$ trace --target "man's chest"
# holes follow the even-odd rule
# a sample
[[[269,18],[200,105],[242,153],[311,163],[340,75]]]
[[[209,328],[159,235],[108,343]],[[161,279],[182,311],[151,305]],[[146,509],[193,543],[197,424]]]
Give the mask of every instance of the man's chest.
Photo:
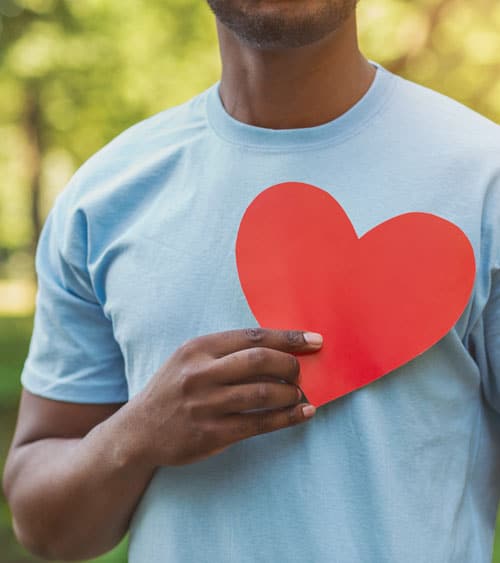
[[[265,188],[256,182],[235,194],[225,185],[219,192],[213,182],[209,185],[187,186],[179,197],[165,196],[147,206],[104,251],[99,270],[95,272],[104,288],[106,313],[112,320],[115,335],[124,356],[131,396],[139,391],[147,380],[174,350],[185,341],[202,334],[259,325],[243,289],[236,258],[238,234],[245,214]],[[432,210],[436,216],[447,218],[468,231],[473,246],[475,229],[465,224],[460,216],[451,217],[445,205],[435,211],[436,198],[423,191],[419,198],[409,198],[406,207],[401,196],[382,199],[373,193],[363,199],[354,191],[350,197],[340,188],[330,186],[325,192],[342,206],[357,236],[361,237],[382,222],[406,212]],[[266,241],[259,237],[258,228],[255,233],[255,250],[251,268],[260,269],[267,280],[261,291],[282,292],[293,297],[301,289],[297,284],[297,269],[290,269],[290,277],[281,278],[279,288],[274,286],[268,263],[264,272],[258,257],[266,252]],[[314,293],[315,285],[324,287],[325,262],[341,259],[336,241],[332,240],[318,257],[317,272],[314,263],[307,262],[309,287],[302,289]],[[312,216],[305,223],[299,209],[298,217],[283,228],[297,233],[317,226]],[[266,221],[280,220],[288,201],[276,202]],[[465,333],[470,311],[469,306],[457,327],[460,337]],[[285,231],[281,236],[285,245],[289,234]],[[325,303],[313,303],[314,307],[325,308]],[[284,326],[281,328],[308,328],[301,326]],[[370,284],[370,276],[366,276],[365,284]],[[278,250],[275,261],[282,259]],[[412,299],[410,287],[408,299]]]

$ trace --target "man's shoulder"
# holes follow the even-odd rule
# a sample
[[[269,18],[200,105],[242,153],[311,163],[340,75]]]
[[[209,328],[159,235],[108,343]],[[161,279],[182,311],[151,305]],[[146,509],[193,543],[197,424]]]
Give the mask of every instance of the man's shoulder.
[[[162,147],[165,140],[169,138],[181,141],[187,138],[195,132],[197,126],[203,126],[206,120],[205,107],[205,98],[209,90],[205,90],[182,103],[168,108],[136,123],[122,132],[91,157],[88,162],[94,164],[101,158],[106,158],[115,151],[125,150],[129,149],[135,152],[143,152],[154,147]]]
[[[119,186],[123,189],[145,176],[153,175],[158,167],[167,168],[180,148],[191,142],[204,132],[206,127],[205,100],[207,89],[183,103],[173,106],[136,123],[123,131],[85,161],[75,173],[61,195],[67,199],[79,204],[84,199],[95,199],[105,196],[107,192],[116,190]]]
[[[427,147],[431,148],[440,147],[440,151],[456,154],[482,155],[486,158],[495,156],[498,163],[500,151],[500,125],[460,102],[446,95],[431,88],[397,75],[399,94],[392,102],[397,105],[394,109],[398,116],[399,124],[402,132],[409,136],[415,135],[417,139],[425,140]]]

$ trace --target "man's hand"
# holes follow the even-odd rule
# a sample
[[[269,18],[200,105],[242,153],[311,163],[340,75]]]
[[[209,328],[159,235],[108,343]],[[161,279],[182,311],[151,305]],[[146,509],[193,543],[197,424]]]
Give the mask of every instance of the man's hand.
[[[302,394],[298,386],[299,362],[294,354],[313,352],[321,348],[321,335],[299,331],[252,328],[210,334],[189,340],[174,352],[152,378],[143,390],[124,407],[135,422],[129,426],[135,429],[131,444],[138,459],[153,466],[181,465],[197,461],[220,452],[234,442],[256,435],[280,429],[303,422],[314,415],[314,406],[301,402]]]
[[[158,466],[187,464],[215,454],[238,440],[299,423],[314,415],[314,406],[300,403],[298,388],[299,365],[295,355],[319,350],[321,343],[306,343],[307,332],[259,329],[230,330],[189,340],[172,354],[139,394],[127,403],[106,405],[61,402],[40,397],[23,390],[16,431],[6,463],[3,484],[13,515],[16,534],[21,543],[35,553],[49,559],[77,560],[92,558],[112,548],[126,533],[133,512]]]

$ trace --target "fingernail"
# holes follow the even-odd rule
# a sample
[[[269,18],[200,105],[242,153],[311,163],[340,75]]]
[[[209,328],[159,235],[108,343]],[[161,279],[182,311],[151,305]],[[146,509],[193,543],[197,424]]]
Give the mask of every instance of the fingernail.
[[[302,397],[302,392],[300,388],[297,388],[297,398],[300,400]]]
[[[312,405],[307,405],[303,407],[302,410],[304,417],[308,418],[312,417],[315,413],[316,412],[316,408]]]
[[[304,338],[307,343],[312,345],[317,346],[321,345],[323,342],[323,338],[321,334],[313,332],[305,332],[304,334]]]

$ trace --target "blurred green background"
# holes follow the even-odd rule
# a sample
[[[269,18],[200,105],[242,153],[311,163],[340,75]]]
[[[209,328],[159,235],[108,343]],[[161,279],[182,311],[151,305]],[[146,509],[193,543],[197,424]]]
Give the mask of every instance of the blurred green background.
[[[14,424],[20,388],[19,377],[29,342],[36,285],[33,269],[33,255],[40,229],[56,194],[63,188],[76,167],[125,128],[143,118],[192,97],[219,79],[220,67],[214,22],[205,0],[113,0],[0,0],[0,470],[3,463]],[[496,0],[360,0],[358,15],[361,45],[365,54],[392,71],[454,98],[500,123],[500,2]],[[36,561],[14,542],[7,507],[0,495],[0,563]],[[126,541],[98,562],[126,562]],[[492,561],[500,563],[500,533]]]

